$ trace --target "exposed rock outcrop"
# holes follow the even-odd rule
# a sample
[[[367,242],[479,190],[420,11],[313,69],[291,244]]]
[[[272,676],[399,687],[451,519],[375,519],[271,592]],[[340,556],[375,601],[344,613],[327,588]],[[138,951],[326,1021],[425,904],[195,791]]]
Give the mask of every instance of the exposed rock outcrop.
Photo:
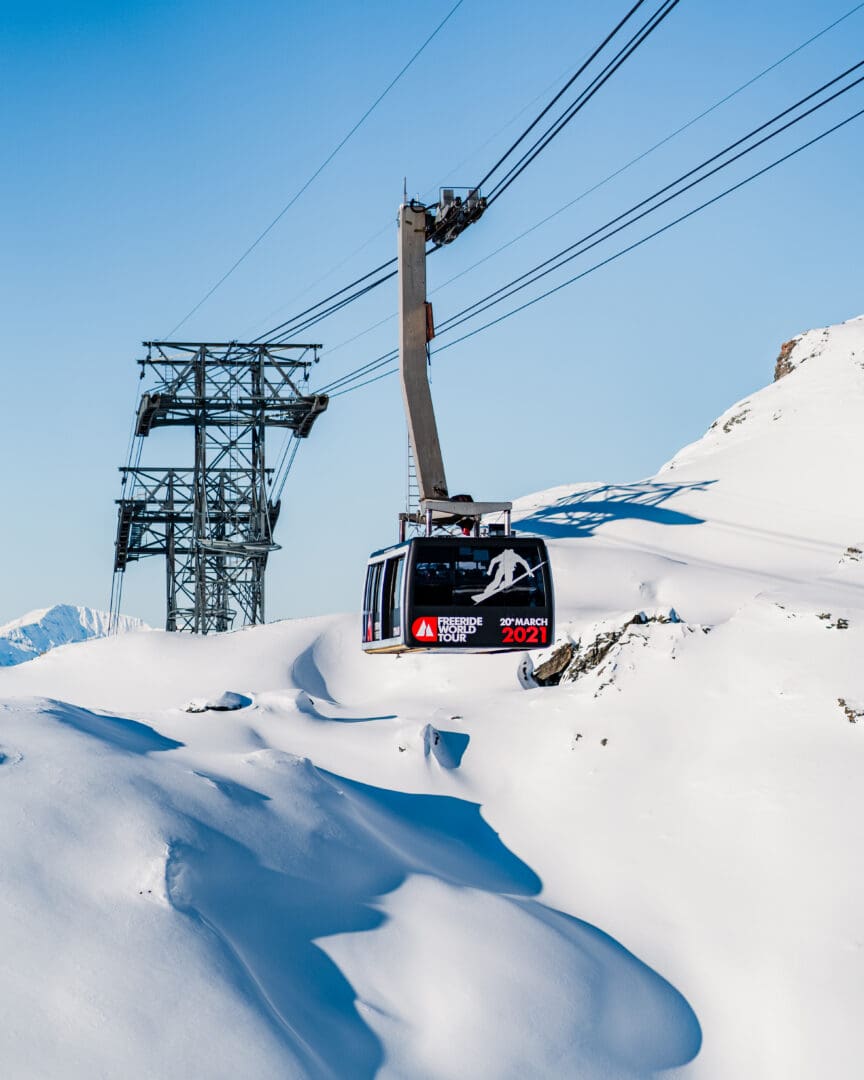
[[[621,624],[599,624],[575,641],[569,640],[559,641],[541,657],[541,662],[522,680],[524,685],[549,686],[575,682],[585,676],[594,673],[601,675],[609,668],[609,679],[597,689],[601,689],[612,680],[617,655],[623,647],[636,641],[644,645],[652,624],[678,624],[683,631],[692,632],[695,628],[685,625],[673,607],[668,613],[647,614],[640,610]],[[674,649],[670,655],[674,658]]]
[[[785,342],[781,345],[780,352],[775,364],[774,377],[775,382],[795,369],[791,361],[791,354],[796,344],[802,339],[800,335]]]
[[[563,673],[571,662],[578,647],[574,642],[568,640],[555,645],[550,655],[530,673],[536,684],[542,686],[557,685]]]

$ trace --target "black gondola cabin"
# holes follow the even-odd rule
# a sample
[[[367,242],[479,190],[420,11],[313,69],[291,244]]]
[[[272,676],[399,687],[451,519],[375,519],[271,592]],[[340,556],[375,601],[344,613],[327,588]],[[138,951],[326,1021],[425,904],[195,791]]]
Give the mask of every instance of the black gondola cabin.
[[[545,541],[531,536],[496,535],[479,537],[432,536],[415,538],[374,553],[368,563],[363,607],[362,646],[366,652],[444,651],[457,650],[470,652],[526,650],[550,645],[554,635],[552,582]]]

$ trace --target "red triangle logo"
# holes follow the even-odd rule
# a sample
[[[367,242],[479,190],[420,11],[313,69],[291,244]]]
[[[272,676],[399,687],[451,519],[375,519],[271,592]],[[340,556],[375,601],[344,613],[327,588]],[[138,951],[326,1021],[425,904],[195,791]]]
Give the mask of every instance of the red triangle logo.
[[[434,616],[423,616],[414,620],[412,627],[412,634],[417,641],[426,642],[438,641],[438,619]]]

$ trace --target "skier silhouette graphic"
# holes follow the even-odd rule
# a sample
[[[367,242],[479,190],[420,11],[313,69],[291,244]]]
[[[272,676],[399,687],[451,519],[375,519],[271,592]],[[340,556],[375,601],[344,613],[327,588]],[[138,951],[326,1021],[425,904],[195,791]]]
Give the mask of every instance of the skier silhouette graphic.
[[[472,596],[472,600],[478,604],[499,592],[506,591],[514,585],[514,575],[519,565],[523,566],[525,573],[533,577],[535,571],[529,565],[526,560],[511,549],[505,549],[490,561],[487,571],[487,575],[494,575],[493,579],[486,587],[483,592]]]

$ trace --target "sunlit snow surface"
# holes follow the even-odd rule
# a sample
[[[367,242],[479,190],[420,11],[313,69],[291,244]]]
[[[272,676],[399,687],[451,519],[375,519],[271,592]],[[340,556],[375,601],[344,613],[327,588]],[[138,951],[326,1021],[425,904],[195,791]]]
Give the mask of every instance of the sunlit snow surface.
[[[576,484],[519,501],[520,524],[550,537],[562,633],[578,640],[634,614],[677,610],[683,623],[647,625],[621,642],[603,671],[558,687],[523,690],[516,676],[522,657],[366,657],[359,648],[357,615],[294,621],[204,639],[148,631],[70,646],[0,672],[0,929],[0,1059],[4,1076],[34,1078],[342,1077],[632,1080],[657,1076],[851,1080],[860,1076],[864,881],[859,859],[864,725],[864,492],[859,478],[864,417],[864,319],[802,337],[789,375],[734,407],[655,476],[634,485]],[[184,712],[188,702],[222,701],[236,694],[236,711]]]

